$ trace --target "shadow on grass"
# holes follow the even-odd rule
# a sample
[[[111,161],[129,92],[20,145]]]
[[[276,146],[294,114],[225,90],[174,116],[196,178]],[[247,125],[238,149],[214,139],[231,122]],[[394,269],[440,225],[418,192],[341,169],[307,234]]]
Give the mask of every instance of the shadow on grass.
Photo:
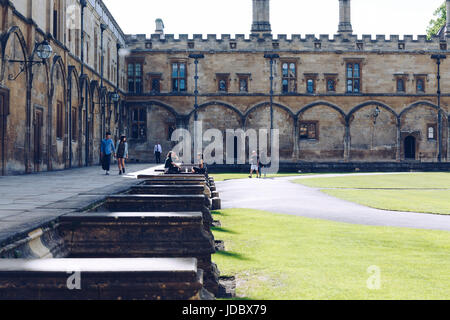
[[[221,232],[230,234],[237,235],[238,233],[229,229],[222,227],[211,227],[211,230],[214,232]]]
[[[215,254],[223,257],[230,258],[243,261],[250,261],[251,259],[239,253],[232,252],[228,251],[217,251]]]
[[[233,297],[235,298],[229,298],[227,299],[223,298],[217,300],[219,301],[252,301],[256,299],[252,299],[247,297]]]

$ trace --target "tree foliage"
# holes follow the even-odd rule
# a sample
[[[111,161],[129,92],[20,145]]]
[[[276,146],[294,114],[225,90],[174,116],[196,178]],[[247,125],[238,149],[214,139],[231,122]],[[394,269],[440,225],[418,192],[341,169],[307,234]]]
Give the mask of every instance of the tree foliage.
[[[427,29],[427,34],[428,38],[430,38],[437,35],[442,27],[444,27],[446,23],[446,3],[444,2],[439,8],[435,10],[434,14],[432,15],[435,17],[431,20]]]

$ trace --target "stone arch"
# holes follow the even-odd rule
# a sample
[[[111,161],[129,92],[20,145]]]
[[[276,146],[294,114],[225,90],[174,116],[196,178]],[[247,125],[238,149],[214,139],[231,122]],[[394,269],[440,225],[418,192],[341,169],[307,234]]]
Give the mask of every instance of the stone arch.
[[[226,130],[235,130],[243,128],[243,116],[239,109],[232,105],[221,101],[209,101],[199,106],[197,110],[197,117],[198,121],[202,121],[202,126],[203,136],[207,129],[216,129],[221,132],[223,139],[222,143],[223,145],[223,155],[224,163],[226,160]],[[193,135],[194,131],[195,110],[193,110],[189,115],[189,130]],[[209,145],[212,141],[203,141],[203,149]]]
[[[421,101],[419,101],[415,102],[408,106],[403,110],[401,112],[399,115],[399,118],[403,117],[405,114],[418,107],[423,106],[428,106],[437,110],[439,110],[439,107],[433,103],[425,100]],[[446,115],[446,114],[443,110],[442,112]]]
[[[376,101],[368,101],[353,108],[347,117],[347,122],[349,127],[350,147],[350,159],[359,161],[392,161],[397,159],[398,145],[398,115],[390,106]],[[375,113],[377,106],[380,113]]]
[[[21,30],[18,26],[13,26],[1,36],[1,59],[0,82],[3,87],[8,91],[7,97],[12,103],[7,102],[6,105],[9,105],[5,118],[3,119],[4,133],[2,137],[2,168],[0,168],[5,174],[12,173],[22,173],[31,171],[31,129],[32,123],[31,106],[27,98],[29,93],[30,80],[30,71],[28,67],[28,48],[23,34]],[[25,63],[10,62],[9,60],[16,60],[25,61]],[[11,146],[21,146],[17,149]]]
[[[145,102],[146,105],[155,105],[165,109],[172,114],[177,117],[179,116],[179,114],[174,107],[158,100],[150,100]]]
[[[342,116],[345,121],[346,116],[345,112],[338,106],[329,102],[325,101],[317,101],[304,106],[297,114],[297,116],[300,116],[308,110],[317,106],[325,106],[335,110],[336,111]]]
[[[90,157],[89,161],[91,165],[95,164],[100,163],[100,159],[99,152],[93,151],[99,148],[102,138],[102,128],[101,124],[102,120],[101,111],[101,103],[100,105],[101,93],[98,81],[94,80],[90,84],[90,95],[91,97],[89,115],[89,150]]]
[[[52,65],[50,71],[50,88],[48,120],[49,122],[48,151],[50,151],[49,159],[51,159],[51,169],[64,169],[66,165],[68,140],[68,120],[67,99],[66,80],[65,65],[60,56],[54,56]]]
[[[80,166],[81,164],[79,163],[80,157],[80,151],[81,137],[80,130],[82,127],[82,123],[81,112],[82,108],[80,81],[77,69],[70,65],[68,75],[68,87],[70,85],[70,96],[67,98],[70,99],[70,108],[69,112],[70,118],[70,128],[71,132],[69,132],[70,140],[70,148],[71,156],[70,158],[71,162],[71,166],[76,166],[77,161]]]
[[[274,125],[274,129],[279,129],[279,137],[280,149],[279,151],[280,159],[290,161],[294,157],[295,143],[295,122],[297,118],[296,116],[289,107],[277,103],[273,103],[274,117],[273,121]],[[252,107],[245,113],[245,129],[254,129],[258,132],[259,129],[266,129],[270,131],[270,102],[263,102]]]
[[[438,131],[435,138],[431,139],[427,136],[428,127],[433,126],[438,130],[438,120],[439,110],[438,106],[428,101],[417,101],[407,107],[400,113],[401,149],[402,150],[401,157],[402,161],[405,158],[404,149],[405,138],[409,136],[414,136],[416,139],[416,159],[423,161],[434,161],[437,159],[439,151],[439,146]],[[448,125],[446,111],[440,110],[443,115],[442,128],[442,154],[444,158],[447,153],[447,144],[443,142],[448,140]]]
[[[299,158],[303,160],[309,160],[334,161],[343,160],[345,155],[346,129],[346,115],[341,108],[331,103],[318,101],[310,104],[302,108],[298,113],[298,125],[299,131],[297,134],[299,141]],[[310,130],[313,130],[314,138],[309,137]],[[307,135],[301,135],[305,133],[301,128],[305,128]]]
[[[142,107],[144,106],[146,110],[147,124],[147,144],[137,144],[134,149],[137,154],[138,159],[145,159],[154,160],[154,146],[161,143],[163,154],[166,153],[174,147],[175,143],[171,141],[172,132],[176,130],[178,115],[172,107],[158,101],[151,101],[153,102],[148,102],[143,105],[138,104],[132,107]],[[135,112],[133,108],[131,112]],[[133,113],[131,117],[134,117]]]
[[[80,166],[84,165],[88,165],[89,151],[89,146],[90,134],[88,130],[89,125],[85,122],[89,122],[91,103],[92,100],[91,95],[90,80],[87,75],[81,75],[79,80],[80,88],[80,102],[79,113],[78,117],[81,125],[78,131],[79,133],[79,162]]]
[[[259,108],[262,108],[268,106],[270,107],[270,102],[262,102],[250,107],[244,115],[245,121],[247,120],[248,115],[254,111]],[[289,107],[279,103],[275,102],[274,101],[272,105],[275,107],[277,107],[285,111],[289,114],[294,118],[296,116],[292,110]]]
[[[202,109],[205,109],[214,106],[220,106],[235,112],[237,114],[238,114],[242,119],[244,115],[242,113],[238,108],[232,105],[225,102],[219,101],[209,101],[198,106],[197,112],[198,111],[202,111]],[[189,114],[190,117],[194,114],[195,110],[192,110]]]
[[[363,108],[367,107],[368,106],[377,106],[386,110],[393,114],[397,119],[399,118],[398,114],[395,112],[393,108],[386,104],[375,100],[370,100],[372,101],[367,101],[356,106],[348,113],[347,117],[347,121],[350,122],[352,121],[352,116],[357,112]]]
[[[14,57],[10,57],[6,49],[7,49],[9,43],[11,39],[16,40],[20,43],[21,49],[22,57],[18,57],[27,62],[28,60],[28,53],[29,51],[23,34],[21,30],[18,26],[12,26],[8,31],[1,36],[1,48],[2,62],[0,74],[0,82],[4,83],[5,79],[5,75],[7,66],[7,60],[16,58]],[[28,65],[26,62],[24,65],[27,83],[28,83],[29,75]]]

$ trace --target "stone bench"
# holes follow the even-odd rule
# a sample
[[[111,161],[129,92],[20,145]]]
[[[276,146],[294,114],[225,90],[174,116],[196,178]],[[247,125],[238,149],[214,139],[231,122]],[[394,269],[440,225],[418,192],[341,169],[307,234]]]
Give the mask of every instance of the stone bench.
[[[0,300],[140,300],[144,299],[153,300],[177,300],[200,299],[203,283],[203,272],[197,268],[197,262],[195,258],[129,258],[125,259],[39,259],[33,260],[11,259],[0,259]],[[78,284],[82,286],[78,291]],[[72,285],[70,290],[67,284]]]
[[[211,201],[203,195],[129,195],[114,195],[107,198],[105,202],[90,210],[92,212],[163,212],[196,211],[201,211],[203,215],[203,223],[205,228],[209,233],[213,221],[211,213],[207,205],[206,200]]]
[[[203,212],[127,212],[91,213],[75,213],[60,217],[60,231],[72,258],[96,258],[149,257],[184,258],[195,257],[198,262],[198,267],[204,271],[204,287],[213,294],[217,294],[219,284],[218,280],[219,274],[215,265],[211,260],[211,256],[215,251],[214,239],[211,233],[206,232],[203,226]]]

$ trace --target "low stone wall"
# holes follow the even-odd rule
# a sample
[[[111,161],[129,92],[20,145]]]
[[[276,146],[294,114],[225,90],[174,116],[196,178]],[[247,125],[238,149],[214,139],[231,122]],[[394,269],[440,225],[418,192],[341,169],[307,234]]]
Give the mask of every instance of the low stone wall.
[[[206,176],[180,175],[175,177],[165,176],[148,176],[141,182],[130,183],[127,188],[114,195],[106,195],[100,202],[98,197],[92,204],[83,203],[82,212],[69,211],[55,220],[31,232],[1,246],[0,258],[0,299],[131,299],[211,299],[220,292],[218,267],[210,259],[215,250],[215,240],[211,231],[213,222],[211,211],[213,202],[220,209],[220,200],[216,191],[213,199],[211,190],[215,190],[214,180]],[[81,266],[84,282],[82,291],[67,290],[67,273],[71,266]],[[148,268],[152,263],[161,266],[160,270]],[[129,267],[124,269],[121,260]],[[180,264],[188,267],[180,270]],[[16,258],[24,258],[32,260],[21,260]]]

